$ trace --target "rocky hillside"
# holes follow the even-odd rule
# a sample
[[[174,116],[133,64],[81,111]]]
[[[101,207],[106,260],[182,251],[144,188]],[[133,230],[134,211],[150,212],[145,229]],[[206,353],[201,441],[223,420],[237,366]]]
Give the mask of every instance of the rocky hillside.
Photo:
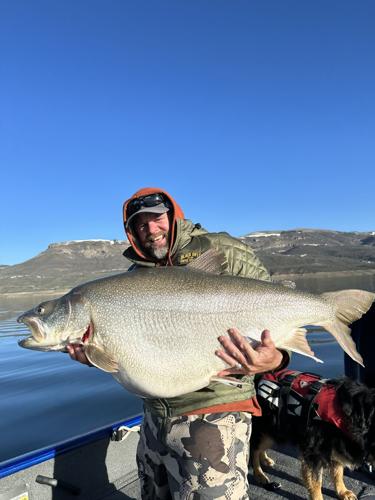
[[[375,233],[344,232],[304,229],[289,231],[272,231],[252,233],[241,239],[253,248],[272,274],[297,274],[321,272],[329,272],[363,270],[375,270]]]
[[[123,257],[122,253],[128,245],[126,241],[110,240],[90,240],[88,241],[72,241],[50,244],[46,250],[35,257],[20,264],[0,268],[0,293],[20,292],[57,291],[68,289],[85,281],[124,271],[129,267],[130,262]]]
[[[296,282],[299,288],[315,291],[331,290],[341,288],[363,288],[375,291],[375,232],[368,233],[327,231],[323,230],[300,229],[287,231],[271,231],[251,233],[241,238],[245,242],[251,246],[270,271],[275,280],[291,280]],[[121,255],[127,246],[127,241],[107,240],[92,240],[88,241],[75,241],[51,244],[46,251],[27,261],[17,265],[0,267],[0,292],[4,294],[15,293],[34,293],[40,291],[49,292],[65,290],[85,281],[124,271],[128,268],[129,262]]]
[[[346,232],[306,229],[298,229],[287,231],[271,231],[252,233],[240,238],[251,246],[270,271],[275,280],[290,280],[295,282],[298,288],[318,292],[348,288],[360,288],[375,291],[375,232],[366,233],[360,232]]]

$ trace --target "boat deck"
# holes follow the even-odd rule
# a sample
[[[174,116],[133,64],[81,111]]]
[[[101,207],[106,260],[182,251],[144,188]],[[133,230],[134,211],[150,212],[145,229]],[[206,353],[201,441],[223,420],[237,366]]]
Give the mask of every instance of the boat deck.
[[[295,451],[291,449],[279,451],[271,450],[269,454],[276,462],[275,468],[271,469],[267,469],[267,474],[271,481],[281,484],[280,488],[274,491],[270,491],[255,485],[251,469],[249,474],[250,490],[250,496],[251,500],[280,499],[280,498],[298,500],[303,500],[308,498],[307,491],[300,482],[299,477],[300,462],[295,455]],[[375,499],[375,474],[373,479],[370,474],[363,473],[356,471],[347,471],[345,475],[345,485],[357,495],[358,499]],[[123,488],[118,492],[110,496],[107,500],[115,500],[140,499],[139,482],[135,480]],[[325,474],[322,491],[324,498],[337,498],[334,491],[333,484],[330,480],[329,476]]]
[[[140,491],[136,468],[135,453],[139,434],[133,432],[122,442],[114,442],[107,438],[98,440],[0,479],[0,500],[8,500],[19,498],[34,500],[67,500],[77,498],[81,500],[133,500],[140,499]],[[273,492],[263,489],[255,484],[250,470],[250,499],[307,499],[307,492],[300,482],[300,465],[294,449],[270,450],[270,455],[276,462],[275,468],[266,471],[272,481],[281,483],[281,488]],[[375,475],[358,472],[346,471],[346,482],[348,488],[352,489],[358,498],[375,499]],[[323,498],[336,498],[331,480],[325,476],[323,486]],[[57,486],[53,487],[36,482],[37,475],[58,480]],[[27,490],[28,496],[17,496]],[[75,487],[81,491],[74,491]]]

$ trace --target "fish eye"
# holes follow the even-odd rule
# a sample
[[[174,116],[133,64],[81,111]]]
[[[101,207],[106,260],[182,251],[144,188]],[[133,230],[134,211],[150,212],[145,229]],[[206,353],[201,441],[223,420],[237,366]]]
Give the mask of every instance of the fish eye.
[[[36,308],[36,312],[41,315],[43,315],[45,311],[45,310],[43,306],[39,306]]]

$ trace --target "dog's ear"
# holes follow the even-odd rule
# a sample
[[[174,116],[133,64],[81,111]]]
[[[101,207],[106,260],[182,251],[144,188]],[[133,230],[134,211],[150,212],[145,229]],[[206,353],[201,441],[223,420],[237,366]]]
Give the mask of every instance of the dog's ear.
[[[369,389],[364,385],[346,379],[337,389],[337,393],[341,404],[341,409],[346,418],[347,423],[350,427],[353,433],[366,434],[370,427],[374,417],[375,407],[375,389]]]
[[[338,399],[340,403],[341,409],[346,418],[351,420],[352,417],[356,410],[354,403],[354,400],[359,388],[359,383],[345,377],[337,381],[333,381],[333,383],[336,387],[336,392]]]

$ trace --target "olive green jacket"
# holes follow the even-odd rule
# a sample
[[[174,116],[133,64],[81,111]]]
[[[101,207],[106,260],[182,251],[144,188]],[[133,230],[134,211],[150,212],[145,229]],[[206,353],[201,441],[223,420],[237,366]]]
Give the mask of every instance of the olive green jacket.
[[[226,261],[226,265],[222,274],[227,274],[245,277],[267,281],[271,281],[269,273],[250,247],[238,239],[231,236],[227,232],[209,233],[198,224],[194,224],[189,220],[180,219],[176,221],[176,234],[175,241],[171,249],[172,261],[174,265],[186,265],[209,249],[213,248],[224,254]],[[136,253],[132,247],[128,247],[122,254],[134,264],[130,269],[134,269],[136,266],[153,267],[157,265],[155,262],[145,260],[140,258]]]
[[[269,273],[248,245],[224,232],[216,233],[209,233],[198,224],[194,225],[190,220],[176,220],[176,235],[174,244],[171,250],[172,264],[177,265],[186,265],[211,248],[220,251],[225,257],[225,264],[222,274],[226,274],[268,281],[271,280]],[[253,377],[246,376],[241,379],[250,383],[240,387],[230,387],[219,382],[213,382],[203,389],[177,397],[165,399],[146,399],[145,404],[151,411],[161,416],[175,416],[194,411],[198,409],[226,403],[247,400],[255,395]],[[130,247],[123,252],[125,257],[133,262],[131,269],[140,266],[156,266],[156,263],[140,259],[131,246]]]

